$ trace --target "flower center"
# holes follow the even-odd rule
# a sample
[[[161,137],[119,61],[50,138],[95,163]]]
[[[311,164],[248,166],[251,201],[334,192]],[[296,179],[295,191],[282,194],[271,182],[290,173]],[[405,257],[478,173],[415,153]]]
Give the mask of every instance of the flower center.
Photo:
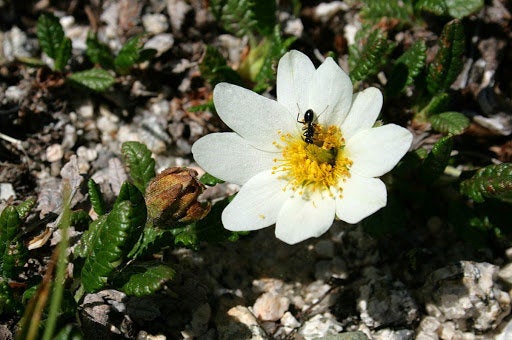
[[[298,191],[298,193],[308,195],[317,190],[324,191],[328,191],[330,195],[341,195],[342,189],[340,185],[345,180],[350,177],[350,168],[352,161],[344,154],[345,141],[340,130],[337,126],[331,126],[325,127],[319,124],[315,124],[314,131],[313,143],[308,143],[299,135],[294,136],[290,133],[284,134],[280,133],[280,142],[274,142],[274,145],[280,149],[282,157],[274,160],[276,164],[272,169],[274,174],[278,174],[280,178],[285,179],[291,187],[292,191]]]

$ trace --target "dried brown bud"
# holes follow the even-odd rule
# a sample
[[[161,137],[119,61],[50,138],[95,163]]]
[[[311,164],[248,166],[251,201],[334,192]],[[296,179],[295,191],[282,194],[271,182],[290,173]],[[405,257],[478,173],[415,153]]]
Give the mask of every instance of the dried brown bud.
[[[203,192],[204,186],[197,179],[197,172],[191,169],[178,167],[173,167],[163,171],[152,180],[146,189],[145,198],[149,218],[153,219],[156,225],[162,227],[169,227],[181,223],[189,223],[197,221],[205,217],[210,210],[210,204],[197,202],[198,196]]]

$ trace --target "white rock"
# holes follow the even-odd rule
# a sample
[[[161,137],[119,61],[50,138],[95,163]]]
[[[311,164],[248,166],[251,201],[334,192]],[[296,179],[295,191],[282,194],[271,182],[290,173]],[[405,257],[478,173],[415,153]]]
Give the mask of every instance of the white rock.
[[[299,334],[308,339],[322,338],[328,335],[333,335],[337,334],[343,330],[343,328],[329,312],[324,314],[318,314],[313,317],[305,322],[299,331]]]
[[[15,190],[14,192],[13,185],[10,183],[0,183],[0,200],[7,200],[11,198],[15,199],[16,197]]]
[[[290,303],[288,298],[272,293],[264,293],[258,298],[254,304],[253,308],[253,312],[256,317],[264,321],[275,321],[279,320],[288,309]]]
[[[30,57],[30,53],[26,50],[27,38],[26,34],[20,29],[15,26],[12,29],[4,34],[4,38],[2,42],[3,54],[8,61],[13,61],[16,57],[21,56],[26,57]]]
[[[167,0],[167,11],[169,16],[171,20],[171,25],[174,31],[180,31],[187,13],[193,8],[183,0]]]
[[[512,284],[512,263],[508,263],[508,264],[501,268],[498,274],[499,277],[503,280],[510,284]]]
[[[340,11],[348,9],[348,5],[343,3],[342,1],[332,1],[334,2],[326,3],[320,3],[315,9],[315,16],[323,22],[325,22],[335,15]]]
[[[167,30],[169,26],[167,17],[165,15],[157,13],[158,14],[146,14],[142,16],[142,22],[144,27],[147,32],[154,34],[158,34],[163,32]]]
[[[27,96],[29,88],[28,87],[23,89],[18,86],[9,86],[5,91],[4,95],[6,100],[12,102],[18,102],[22,100]]]
[[[265,332],[260,326],[256,318],[247,307],[243,306],[236,306],[232,308],[226,313],[237,323],[241,323],[251,330],[251,335],[250,339],[254,340],[263,339],[267,339]]]
[[[63,149],[61,145],[59,144],[51,144],[46,150],[46,158],[48,162],[55,162],[61,160],[63,156]]]
[[[157,57],[161,55],[167,51],[172,47],[174,43],[174,39],[172,34],[168,33],[161,33],[151,38],[144,44],[144,48],[147,49],[154,49],[157,51],[156,56]]]
[[[293,328],[297,328],[301,325],[293,315],[288,311],[284,313],[280,320],[283,326],[286,327]]]

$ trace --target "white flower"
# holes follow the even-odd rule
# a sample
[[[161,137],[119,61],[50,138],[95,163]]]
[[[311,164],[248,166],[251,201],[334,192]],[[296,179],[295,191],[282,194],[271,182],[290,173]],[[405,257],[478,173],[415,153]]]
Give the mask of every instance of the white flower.
[[[404,155],[411,145],[413,135],[406,129],[393,124],[373,127],[382,106],[382,94],[377,88],[370,88],[355,94],[349,76],[329,57],[316,69],[308,57],[295,50],[284,55],[279,62],[277,74],[277,102],[232,84],[220,83],[214,88],[213,99],[218,115],[234,132],[208,134],[193,144],[192,151],[196,162],[213,176],[242,186],[238,194],[222,213],[222,221],[225,228],[234,231],[258,230],[276,223],[276,236],[287,243],[294,244],[311,237],[318,237],[330,228],[335,217],[349,223],[357,223],[386,205],[387,195],[385,184],[378,177],[390,171]],[[310,109],[313,113],[313,122],[304,121],[304,115]]]

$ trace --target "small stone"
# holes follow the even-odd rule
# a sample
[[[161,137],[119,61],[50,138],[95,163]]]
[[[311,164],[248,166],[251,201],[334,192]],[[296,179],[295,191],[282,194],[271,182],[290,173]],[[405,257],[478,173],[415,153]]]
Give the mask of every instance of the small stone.
[[[512,284],[512,263],[508,263],[508,264],[501,268],[498,274],[499,277],[503,280],[510,284]]]
[[[0,200],[4,200],[5,201],[11,198],[14,199],[16,199],[16,195],[12,184],[10,183],[0,183]]]
[[[258,298],[254,304],[253,309],[254,315],[258,318],[264,321],[275,321],[279,320],[288,309],[290,303],[288,298],[272,293],[264,293]]]
[[[181,31],[182,26],[186,16],[189,11],[193,8],[183,0],[167,0],[167,11],[171,21],[171,25],[173,29],[173,32],[177,32]]]
[[[218,325],[219,339],[243,339],[262,340],[268,338],[265,332],[261,327],[255,317],[247,307],[238,305],[228,310],[227,315],[229,316],[229,320],[227,324]]]
[[[151,38],[144,44],[144,48],[147,49],[153,49],[157,50],[156,57],[162,56],[161,55],[171,49],[174,44],[174,38],[172,34],[168,33],[161,33]]]
[[[349,9],[347,4],[345,4],[341,1],[332,1],[334,2],[326,3],[320,3],[315,9],[315,15],[320,21],[325,22],[326,22],[340,11],[343,11]]]
[[[318,314],[313,317],[305,322],[299,331],[299,334],[308,339],[323,338],[328,335],[333,335],[337,334],[341,332],[343,328],[336,320],[334,316],[329,313],[322,314]]]
[[[97,158],[98,154],[97,150],[85,147],[86,146],[81,146],[77,149],[76,153],[79,158],[82,158],[90,162],[90,161],[94,161]]]
[[[28,87],[23,89],[18,86],[9,86],[5,91],[4,95],[6,100],[12,102],[19,102],[21,101],[27,96],[29,89]]]
[[[286,327],[292,328],[292,329],[300,327],[300,325],[301,325],[293,315],[288,311],[284,313],[280,320],[283,326]]]
[[[61,145],[59,144],[51,144],[46,150],[46,157],[47,161],[52,163],[61,160],[63,156],[63,149]]]
[[[94,108],[93,104],[91,100],[85,100],[82,105],[79,106],[77,110],[77,112],[82,118],[89,119],[93,117],[94,113]]]
[[[169,26],[167,17],[165,15],[157,13],[158,14],[146,14],[142,16],[142,22],[145,29],[148,33],[157,34],[164,32],[168,29]]]

